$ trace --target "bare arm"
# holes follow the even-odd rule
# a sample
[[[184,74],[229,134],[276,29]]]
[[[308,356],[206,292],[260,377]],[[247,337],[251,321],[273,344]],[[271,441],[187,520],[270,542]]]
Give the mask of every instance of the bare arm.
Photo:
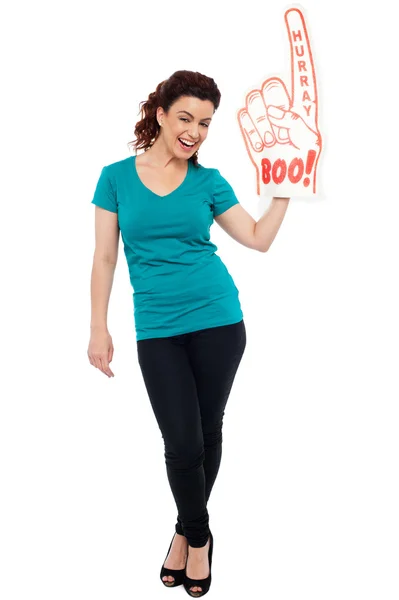
[[[290,198],[283,198],[273,197],[271,202],[268,208],[260,219],[256,222],[254,231],[256,247],[261,249],[261,251],[266,252],[270,247],[278,232],[287,210]]]
[[[116,213],[111,212],[96,206],[95,213],[95,248],[91,279],[91,329],[107,329],[107,319],[108,307],[118,255],[119,235],[119,227]]]
[[[290,198],[283,198],[273,197],[270,205],[261,218],[257,221],[238,203],[214,219],[231,237],[246,247],[262,252],[266,252],[270,247],[277,234],[286,212]]]
[[[95,255],[93,260],[93,264],[91,278],[91,322],[90,327],[93,332],[94,329],[103,330],[107,330],[107,318],[109,301],[114,277],[114,273],[116,265]]]

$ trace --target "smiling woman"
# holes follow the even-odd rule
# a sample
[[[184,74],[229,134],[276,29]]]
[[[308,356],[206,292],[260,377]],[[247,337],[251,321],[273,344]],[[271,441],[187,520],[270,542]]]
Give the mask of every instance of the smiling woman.
[[[198,151],[201,144],[205,141],[212,118],[220,103],[221,94],[214,80],[198,72],[186,71],[177,71],[167,80],[161,82],[153,93],[149,94],[148,100],[141,103],[141,120],[136,124],[135,129],[136,141],[130,142],[134,147],[136,152],[140,149],[147,151],[154,146],[162,133],[168,150],[174,152],[179,148],[178,160],[190,160],[194,165],[198,165]]]
[[[213,538],[210,530],[207,504],[221,461],[223,416],[232,385],[246,345],[246,333],[238,290],[209,235],[213,221],[225,217],[219,224],[244,245],[255,248],[253,220],[240,205],[232,187],[216,168],[203,167],[198,161],[198,150],[206,139],[221,96],[214,80],[197,72],[178,71],[158,86],[141,108],[142,118],[136,125],[135,155],[103,166],[92,201],[96,206],[96,256],[92,279],[92,335],[88,353],[92,364],[111,377],[112,342],[105,324],[109,297],[116,260],[119,236],[121,231],[132,286],[138,360],[154,413],[163,438],[166,470],[178,513],[174,536],[159,576],[166,587],[183,583],[188,595],[203,596],[210,587]],[[137,149],[145,150],[137,156]]]

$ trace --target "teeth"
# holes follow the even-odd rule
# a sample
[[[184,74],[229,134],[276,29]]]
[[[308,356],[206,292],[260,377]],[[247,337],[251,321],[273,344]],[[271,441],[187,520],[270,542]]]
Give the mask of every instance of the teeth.
[[[182,138],[178,138],[182,141],[190,146],[192,146],[196,144],[194,143],[190,142]]]

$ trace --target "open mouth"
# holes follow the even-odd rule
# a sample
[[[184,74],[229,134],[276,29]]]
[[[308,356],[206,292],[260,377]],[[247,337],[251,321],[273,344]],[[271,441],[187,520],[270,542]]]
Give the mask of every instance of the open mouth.
[[[192,149],[196,144],[197,143],[190,144],[184,141],[180,138],[178,138],[180,146],[185,149],[188,150]]]

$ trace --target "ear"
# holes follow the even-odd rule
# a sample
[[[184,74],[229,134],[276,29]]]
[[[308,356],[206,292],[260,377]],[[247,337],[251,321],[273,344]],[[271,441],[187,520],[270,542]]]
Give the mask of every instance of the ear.
[[[158,123],[161,123],[163,119],[163,111],[162,107],[158,107],[156,112],[156,116]]]

